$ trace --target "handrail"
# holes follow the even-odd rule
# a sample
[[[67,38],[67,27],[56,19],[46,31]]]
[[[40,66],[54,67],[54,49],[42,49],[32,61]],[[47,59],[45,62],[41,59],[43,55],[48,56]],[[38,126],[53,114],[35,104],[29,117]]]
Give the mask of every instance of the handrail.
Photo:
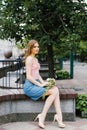
[[[0,60],[0,64],[1,62],[2,64],[0,68],[0,88],[20,88],[22,84],[23,79],[21,78],[24,78],[24,74],[23,76],[24,72],[24,63],[22,58],[17,58],[19,59],[6,59]]]

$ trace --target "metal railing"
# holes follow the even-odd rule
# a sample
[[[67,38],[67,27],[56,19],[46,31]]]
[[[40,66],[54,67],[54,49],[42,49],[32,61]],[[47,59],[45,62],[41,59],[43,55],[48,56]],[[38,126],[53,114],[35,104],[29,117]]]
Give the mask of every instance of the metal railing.
[[[13,88],[11,89],[16,88],[22,88],[23,86],[23,85],[25,78],[25,70],[24,63],[22,58],[17,58],[19,59],[8,59],[0,60],[0,88]]]

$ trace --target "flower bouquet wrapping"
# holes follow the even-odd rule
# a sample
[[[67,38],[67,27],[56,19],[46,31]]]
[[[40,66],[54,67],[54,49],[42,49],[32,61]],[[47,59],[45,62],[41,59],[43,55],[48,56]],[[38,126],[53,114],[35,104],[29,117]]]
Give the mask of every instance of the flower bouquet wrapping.
[[[43,94],[42,99],[45,99],[46,93],[48,90],[55,86],[55,79],[53,78],[47,78],[47,80],[45,80],[49,83],[48,84],[46,87],[46,92]]]

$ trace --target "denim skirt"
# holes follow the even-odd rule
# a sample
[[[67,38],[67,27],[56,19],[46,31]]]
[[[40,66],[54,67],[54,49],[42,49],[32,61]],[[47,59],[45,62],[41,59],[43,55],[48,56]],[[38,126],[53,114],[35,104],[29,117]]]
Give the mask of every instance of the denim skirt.
[[[24,84],[24,88],[23,89],[25,94],[29,97],[34,100],[38,100],[41,96],[42,98],[42,95],[46,92],[46,88],[42,87],[40,87],[34,84],[28,80],[26,79],[25,83]],[[38,80],[38,82],[39,82],[39,81]]]

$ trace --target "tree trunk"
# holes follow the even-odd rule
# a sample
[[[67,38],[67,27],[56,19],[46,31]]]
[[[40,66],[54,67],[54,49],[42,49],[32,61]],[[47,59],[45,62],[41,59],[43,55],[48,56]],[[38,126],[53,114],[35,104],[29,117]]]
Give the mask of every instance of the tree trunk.
[[[49,72],[49,76],[50,78],[54,78],[54,66],[53,53],[53,48],[52,43],[51,45],[47,45],[48,57],[48,64]]]

